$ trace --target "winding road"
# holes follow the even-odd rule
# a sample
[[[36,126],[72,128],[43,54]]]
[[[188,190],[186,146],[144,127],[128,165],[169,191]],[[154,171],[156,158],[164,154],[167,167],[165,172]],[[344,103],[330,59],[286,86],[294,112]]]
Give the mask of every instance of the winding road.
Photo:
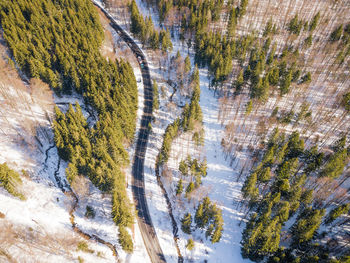
[[[149,127],[152,118],[153,96],[153,92],[149,68],[145,55],[131,37],[122,29],[108,12],[100,5],[93,1],[93,2],[105,15],[110,21],[110,25],[128,45],[138,59],[141,69],[144,87],[144,105],[139,134],[137,140],[133,164],[132,171],[132,186],[133,196],[136,206],[138,223],[144,243],[152,263],[165,263],[166,261],[158,240],[149,212],[145,193],[144,174],[144,163],[148,140],[150,132]]]

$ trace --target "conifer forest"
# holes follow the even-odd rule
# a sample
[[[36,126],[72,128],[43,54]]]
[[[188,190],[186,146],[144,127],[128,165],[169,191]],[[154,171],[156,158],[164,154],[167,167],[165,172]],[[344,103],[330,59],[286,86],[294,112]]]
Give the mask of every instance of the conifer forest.
[[[191,262],[250,263],[350,263],[350,0],[43,0],[0,0],[0,262],[81,262],[180,263]]]

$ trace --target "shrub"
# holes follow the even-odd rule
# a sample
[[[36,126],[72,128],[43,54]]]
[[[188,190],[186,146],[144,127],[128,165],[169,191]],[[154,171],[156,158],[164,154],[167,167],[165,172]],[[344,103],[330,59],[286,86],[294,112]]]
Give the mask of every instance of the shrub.
[[[91,206],[87,205],[86,208],[85,217],[90,218],[94,218],[95,216],[95,212],[93,208]]]
[[[189,239],[188,240],[188,241],[186,245],[186,248],[191,251],[192,249],[193,251],[194,246],[194,242],[192,238],[191,238]]]

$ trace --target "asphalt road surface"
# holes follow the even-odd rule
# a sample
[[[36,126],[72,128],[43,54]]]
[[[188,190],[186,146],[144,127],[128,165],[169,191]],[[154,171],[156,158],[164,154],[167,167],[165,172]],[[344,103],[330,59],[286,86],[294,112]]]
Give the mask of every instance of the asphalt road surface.
[[[137,219],[145,246],[152,262],[153,263],[166,262],[164,255],[161,248],[149,213],[145,192],[144,175],[144,165],[145,155],[150,131],[148,127],[151,122],[152,116],[153,92],[149,68],[146,58],[142,51],[128,34],[120,27],[109,13],[100,6],[95,3],[110,21],[111,26],[129,46],[138,59],[141,69],[144,87],[144,106],[139,135],[137,139],[136,147],[132,170],[132,190],[137,212]]]

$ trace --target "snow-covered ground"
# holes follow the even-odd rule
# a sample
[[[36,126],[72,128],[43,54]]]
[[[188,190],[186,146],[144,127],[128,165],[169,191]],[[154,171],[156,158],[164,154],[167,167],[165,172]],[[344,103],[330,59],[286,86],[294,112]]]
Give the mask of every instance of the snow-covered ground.
[[[53,135],[50,123],[52,121],[54,100],[52,93],[46,85],[39,81],[33,81],[29,84],[25,84],[19,77],[14,69],[10,68],[1,57],[0,63],[0,163],[6,162],[9,167],[25,175],[21,177],[23,182],[19,189],[26,199],[22,200],[12,196],[0,187],[0,211],[4,217],[0,219],[0,262],[6,262],[13,259],[19,262],[68,262],[77,261],[79,257],[89,262],[113,262],[113,255],[109,248],[92,241],[85,241],[92,253],[77,251],[77,245],[84,240],[72,230],[69,213],[73,201],[56,186],[54,175],[57,168],[58,160],[57,150],[53,146]],[[6,49],[1,45],[1,55],[2,57]],[[61,163],[60,172],[64,171],[65,164]],[[64,176],[64,173],[57,176]]]
[[[17,171],[25,170],[29,177],[23,177],[23,184],[21,188],[27,199],[22,201],[9,195],[4,189],[0,188],[0,212],[5,215],[5,219],[0,219],[0,228],[9,228],[9,232],[3,232],[0,236],[0,251],[5,253],[22,262],[67,262],[76,261],[79,257],[87,262],[114,262],[115,258],[109,248],[94,241],[87,241],[89,248],[96,252],[88,253],[77,251],[77,243],[84,240],[73,231],[69,213],[74,201],[68,196],[63,194],[56,184],[55,172],[61,182],[66,182],[65,171],[67,163],[58,158],[57,150],[54,146],[51,124],[53,119],[53,105],[57,104],[64,112],[68,107],[68,102],[74,105],[77,101],[81,105],[84,115],[89,118],[89,114],[80,95],[74,94],[70,96],[58,97],[53,95],[46,84],[34,82],[30,85],[25,84],[16,75],[16,71],[8,68],[2,59],[0,73],[5,74],[0,80],[0,163],[7,162],[9,166]],[[87,233],[96,235],[116,246],[121,262],[150,262],[136,221],[131,233],[134,241],[134,253],[130,255],[123,252],[118,243],[118,229],[111,217],[111,196],[102,193],[87,180],[82,198],[74,214],[77,227]],[[130,62],[134,69],[136,79],[141,80],[141,71],[136,60],[125,44],[118,42],[116,46],[116,56],[125,58]],[[143,83],[138,81],[138,99],[139,107],[137,115],[137,129],[139,128],[143,107]],[[92,206],[96,214],[95,218],[85,218],[86,205]],[[101,51],[111,54],[110,46],[107,42],[105,48]],[[129,182],[131,179],[131,169],[127,168],[125,172]],[[15,239],[16,233],[21,233],[25,236],[19,241]],[[127,190],[130,200],[132,200],[131,184]],[[132,161],[134,145],[128,149]],[[112,33],[114,41],[118,41],[118,36]],[[94,120],[90,118],[90,123],[93,124]],[[5,48],[1,47],[1,51],[5,52]],[[46,243],[42,242],[45,236]]]
[[[238,225],[243,216],[238,203],[240,196],[241,182],[236,182],[240,167],[233,170],[225,159],[221,149],[221,141],[224,129],[218,122],[218,101],[213,92],[208,89],[207,71],[201,69],[200,73],[201,85],[201,97],[200,104],[202,108],[205,134],[205,143],[203,148],[195,147],[189,135],[184,134],[175,140],[172,146],[173,150],[168,165],[169,169],[176,175],[179,161],[186,158],[187,154],[199,155],[203,158],[206,157],[208,162],[208,175],[204,178],[200,190],[204,192],[199,195],[203,197],[207,194],[223,210],[224,228],[222,240],[218,243],[213,245],[209,240],[205,240],[204,233],[198,230],[192,234],[196,242],[194,250],[190,252],[185,247],[189,236],[180,231],[180,221],[184,213],[188,211],[194,216],[194,210],[198,203],[197,198],[188,203],[185,199],[180,202],[175,198],[174,191],[177,180],[175,175],[173,179],[162,179],[163,184],[171,200],[173,211],[179,230],[179,237],[178,244],[182,255],[186,261],[202,262],[206,260],[210,262],[247,262],[242,259],[240,252],[240,243],[242,227]],[[153,223],[161,246],[166,258],[167,262],[177,262],[177,253],[172,231],[171,220],[164,195],[155,175],[155,161],[162,143],[165,129],[173,120],[181,114],[182,109],[175,105],[183,105],[183,98],[177,94],[174,99],[174,103],[167,103],[173,90],[166,84],[167,71],[163,71],[158,68],[158,60],[151,51],[146,51],[152,78],[157,80],[159,88],[164,87],[165,94],[160,93],[160,109],[155,113],[156,120],[152,125],[152,131],[145,158],[145,180],[146,194],[148,198],[148,204]],[[178,50],[184,58],[187,54],[187,49],[178,42],[173,42],[174,48],[171,53],[173,57]],[[144,16],[152,14],[153,21],[157,21],[157,17],[152,11],[145,7],[141,1],[137,1],[140,10]],[[115,17],[124,29],[128,31],[128,26],[122,20]]]

